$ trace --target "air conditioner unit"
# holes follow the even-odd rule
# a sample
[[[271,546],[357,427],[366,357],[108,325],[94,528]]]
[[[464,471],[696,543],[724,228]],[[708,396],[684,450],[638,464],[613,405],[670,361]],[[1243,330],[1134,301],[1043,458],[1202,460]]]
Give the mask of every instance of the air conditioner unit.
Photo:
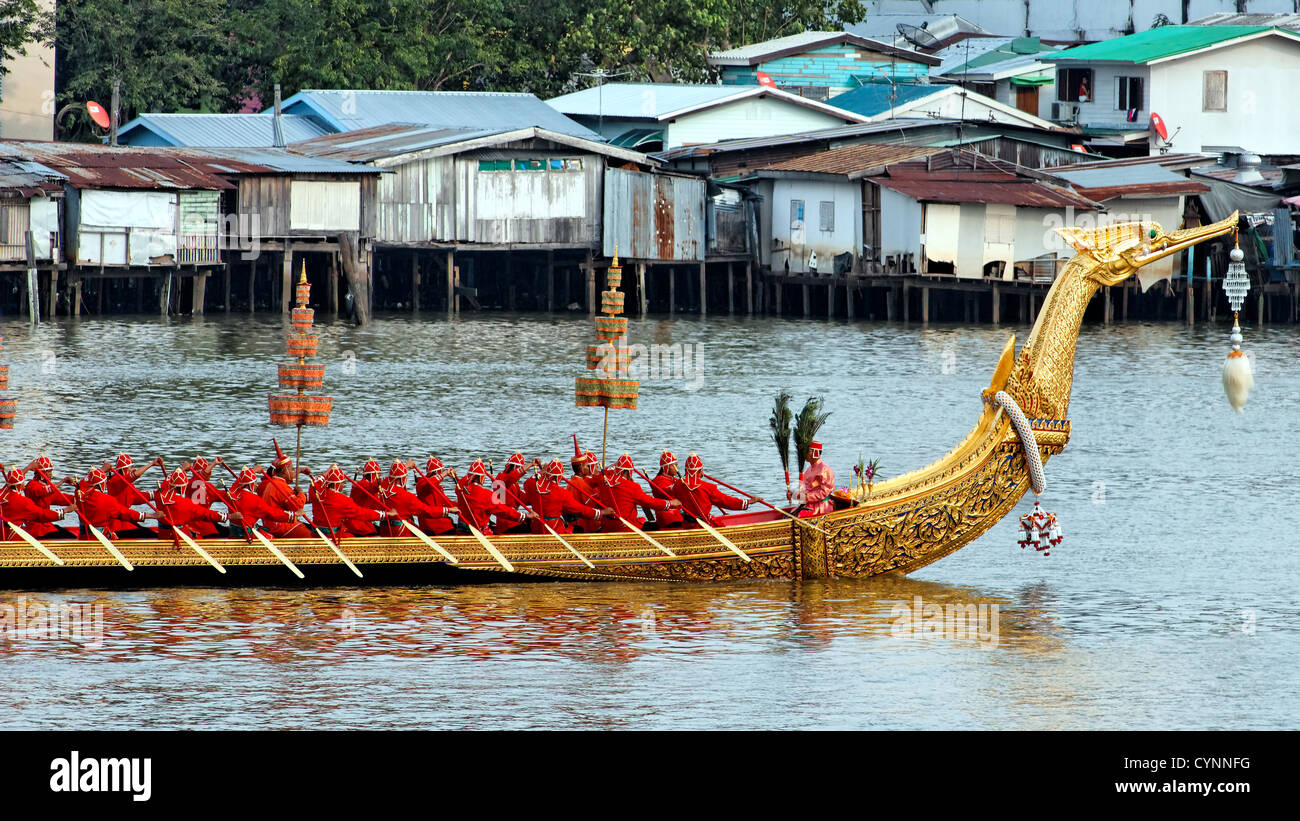
[[[1053,102],[1051,110],[1051,119],[1055,121],[1074,122],[1078,121],[1079,111],[1079,104],[1070,102]]]

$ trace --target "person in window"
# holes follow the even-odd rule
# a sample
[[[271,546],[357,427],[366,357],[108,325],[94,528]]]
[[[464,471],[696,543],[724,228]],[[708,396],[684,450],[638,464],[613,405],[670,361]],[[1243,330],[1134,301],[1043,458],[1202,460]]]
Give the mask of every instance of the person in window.
[[[1091,97],[1088,86],[1088,81],[1087,74],[1081,77],[1079,89],[1079,94],[1078,98],[1080,102],[1085,102],[1089,101]]]

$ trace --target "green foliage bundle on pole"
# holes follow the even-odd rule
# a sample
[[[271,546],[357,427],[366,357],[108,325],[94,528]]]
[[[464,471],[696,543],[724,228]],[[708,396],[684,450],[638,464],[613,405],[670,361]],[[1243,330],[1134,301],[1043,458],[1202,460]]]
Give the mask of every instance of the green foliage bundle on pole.
[[[824,397],[810,397],[796,417],[793,432],[798,462],[798,469],[801,476],[807,460],[810,443],[815,440],[818,432],[829,416],[831,412],[822,412]]]
[[[790,408],[791,394],[783,389],[776,398],[770,422],[773,438],[779,453],[785,476],[785,481],[788,491],[790,486],[789,471],[789,448],[791,436],[791,425],[792,413]]]

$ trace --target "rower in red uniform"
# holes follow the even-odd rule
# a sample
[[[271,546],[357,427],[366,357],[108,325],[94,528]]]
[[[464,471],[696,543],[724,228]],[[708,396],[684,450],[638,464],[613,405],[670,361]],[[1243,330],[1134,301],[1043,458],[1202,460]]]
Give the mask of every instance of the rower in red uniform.
[[[387,477],[380,481],[378,497],[386,505],[397,514],[400,519],[411,521],[418,518],[422,520],[446,517],[450,506],[430,506],[405,487],[408,474],[408,465],[400,461],[394,461]],[[381,522],[379,528],[381,535],[390,536],[400,536],[407,535],[409,531],[395,518]]]
[[[207,538],[213,536],[225,536],[229,532],[216,528],[217,524],[226,524],[232,517],[240,517],[236,512],[230,516],[197,503],[184,495],[190,484],[190,477],[183,469],[177,468],[160,486],[154,495],[160,512],[157,537],[165,539],[173,536],[173,528],[177,528],[192,538]]]
[[[53,466],[49,458],[43,455],[31,463],[27,468],[33,471],[33,478],[27,483],[24,494],[37,505],[48,510],[58,507],[71,508],[75,506],[73,498],[62,492],[52,480]],[[44,537],[51,538],[75,538],[75,534],[68,529],[51,527]]]
[[[262,522],[261,529],[269,533],[273,528],[286,530],[293,526],[296,520],[294,513],[285,510],[268,502],[256,493],[253,486],[257,481],[257,473],[251,468],[245,467],[236,477],[228,492],[225,496],[232,511],[240,514],[240,518],[232,520],[230,524],[231,535],[238,538],[248,538],[252,535],[248,529],[257,526],[258,520]],[[300,524],[296,527],[306,533],[306,528]]]
[[[299,538],[314,537],[312,530],[296,520],[303,516],[307,498],[306,494],[294,490],[290,480],[295,478],[292,460],[280,450],[277,444],[277,456],[265,472],[256,492],[270,505],[285,512],[295,514],[295,523],[282,523],[278,516],[272,521],[264,520],[264,527],[277,538]]]
[[[676,458],[670,451],[665,450],[660,454],[660,470],[651,481],[651,491],[656,498],[663,499],[676,499],[674,488],[678,481],[679,472]],[[684,521],[679,502],[678,507],[661,511],[656,513],[655,521],[656,529],[677,529],[682,527]]]
[[[711,525],[717,526],[718,522],[711,514],[712,506],[732,510],[746,510],[750,504],[748,499],[742,500],[721,492],[713,483],[703,480],[703,468],[702,459],[692,452],[686,461],[685,477],[678,481],[674,489],[675,496],[681,501],[685,528],[699,527],[697,520],[702,520]]]
[[[457,481],[457,508],[462,522],[471,524],[483,534],[490,535],[522,522],[533,514],[522,514],[515,508],[498,499],[497,493],[482,484],[491,478],[481,460],[475,460],[466,475]],[[496,529],[491,528],[493,515],[497,521]]]
[[[372,507],[378,504],[380,480],[382,469],[377,460],[369,459],[361,468],[361,479],[353,482],[349,493],[349,497],[363,507]]]
[[[603,500],[601,495],[605,480],[599,469],[599,462],[590,450],[579,455],[575,444],[575,455],[572,461],[574,476],[569,483],[576,499],[584,503],[589,503],[593,500]],[[596,519],[581,518],[573,524],[573,532],[599,532],[602,523]]]
[[[83,523],[93,525],[109,538],[148,538],[156,536],[156,530],[142,526],[144,521],[154,517],[134,510],[120,502],[106,491],[107,476],[103,470],[96,468],[89,472],[84,482],[85,490],[78,492],[77,512]],[[82,539],[90,539],[91,534],[83,528]]]
[[[162,457],[156,457],[145,465],[136,467],[128,454],[122,453],[117,458],[107,484],[107,492],[125,506],[141,505],[148,504],[148,496],[134,485],[140,477],[153,466],[163,467]]]
[[[359,505],[341,491],[348,478],[338,465],[332,465],[321,477],[312,479],[312,524],[328,533],[341,532],[345,536],[372,536],[378,533],[374,524],[377,520],[392,518],[392,511],[380,511]]]
[[[440,515],[433,517],[422,515],[419,520],[419,526],[426,534],[439,535],[455,533],[456,525],[449,515],[456,510],[456,505],[446,494],[442,486],[443,479],[450,473],[454,476],[454,471],[446,468],[438,458],[430,456],[427,462],[424,476],[417,477],[415,485],[417,497],[432,509],[445,511]],[[410,464],[414,466],[414,460]]]
[[[494,485],[494,490],[498,489],[495,482],[499,482],[504,485],[506,504],[517,508],[523,504],[522,491],[520,484],[526,474],[528,467],[521,453],[516,452],[507,459],[503,471],[496,475]],[[540,459],[535,458],[532,464],[541,465]]]
[[[646,511],[663,511],[673,508],[680,507],[681,503],[675,499],[670,500],[658,499],[646,493],[632,476],[634,465],[629,455],[625,452],[606,475],[605,483],[598,498],[613,510],[614,514],[603,521],[601,531],[606,532],[624,532],[630,530],[619,518],[626,520],[640,529],[644,529],[645,519],[637,517],[637,506]]]
[[[547,533],[546,524],[559,533],[570,533],[574,531],[563,517],[567,514],[578,519],[599,520],[609,510],[595,508],[581,502],[563,485],[564,473],[562,462],[558,459],[552,459],[538,476],[528,478],[523,484],[523,495],[525,503],[538,515],[530,520],[530,531],[536,534]]]
[[[23,494],[23,487],[25,480],[25,471],[14,468],[5,475],[5,484],[0,490],[0,519],[8,523],[13,523],[37,539],[46,538],[57,533],[59,538],[75,538],[72,534],[53,524],[66,516],[66,509],[46,509]],[[20,538],[11,528],[5,527],[1,538],[8,540],[16,540]]]

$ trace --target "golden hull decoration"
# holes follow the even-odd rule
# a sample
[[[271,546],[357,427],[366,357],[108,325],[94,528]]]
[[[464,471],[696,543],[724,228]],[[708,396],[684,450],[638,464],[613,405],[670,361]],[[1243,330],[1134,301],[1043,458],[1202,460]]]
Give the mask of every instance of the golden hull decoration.
[[[1012,337],[1003,350],[974,429],[953,449],[930,466],[875,484],[868,495],[859,489],[834,512],[809,520],[816,528],[762,510],[723,517],[718,531],[736,545],[748,561],[703,530],[656,531],[651,534],[672,556],[636,533],[570,534],[564,540],[594,566],[590,566],[552,535],[494,535],[490,541],[514,569],[509,574],[474,536],[433,537],[456,563],[416,537],[345,538],[339,548],[364,575],[356,577],[321,539],[280,539],[274,545],[305,574],[300,583],[267,547],[239,539],[204,539],[200,545],[228,571],[221,575],[194,550],[167,540],[121,540],[115,546],[136,570],[128,571],[97,541],[46,541],[44,545],[65,563],[60,567],[34,547],[20,541],[0,542],[0,588],[25,584],[119,586],[151,584],[164,577],[170,582],[197,584],[365,584],[536,577],[552,579],[641,580],[815,579],[909,573],[947,556],[985,533],[1013,509],[1031,486],[1024,448],[1006,413],[987,399],[1002,390],[1028,415],[1041,461],[1061,452],[1069,440],[1068,402],[1072,385],[1075,345],[1085,308],[1099,287],[1119,284],[1145,264],[1235,229],[1236,214],[1220,223],[1165,234],[1154,223],[1127,223],[1094,230],[1063,229],[1061,233],[1078,252],[1052,284],[1025,346],[1017,354]]]

